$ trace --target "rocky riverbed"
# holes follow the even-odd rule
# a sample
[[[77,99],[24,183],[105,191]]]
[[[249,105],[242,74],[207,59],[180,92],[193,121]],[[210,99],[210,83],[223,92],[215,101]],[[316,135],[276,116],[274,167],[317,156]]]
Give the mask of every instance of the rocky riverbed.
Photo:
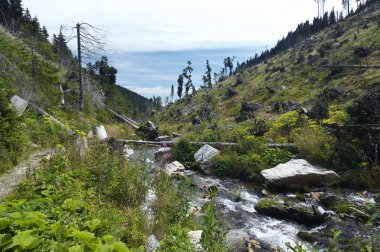
[[[268,192],[263,185],[248,183],[235,179],[223,179],[204,174],[200,172],[186,170],[182,175],[190,177],[194,191],[194,195],[190,204],[189,214],[193,215],[196,220],[201,220],[203,213],[202,206],[208,202],[206,190],[211,187],[215,188],[219,191],[215,199],[219,208],[219,216],[227,232],[227,243],[234,245],[237,251],[241,251],[241,246],[253,248],[257,251],[277,251],[281,249],[287,251],[287,242],[293,246],[305,242],[305,246],[313,244],[322,247],[330,244],[334,234],[332,230],[341,230],[339,237],[344,249],[351,249],[359,240],[368,239],[374,234],[380,232],[378,220],[373,220],[374,226],[368,226],[367,223],[378,204],[378,195],[364,191],[358,192],[346,189],[337,189],[325,188],[321,190],[315,189],[311,191],[295,192],[278,191],[274,193]],[[152,169],[159,169],[160,164],[154,161],[154,154],[158,148],[136,149],[130,159],[137,161],[143,161],[151,164]],[[145,207],[149,214],[149,202],[156,200],[153,187],[147,198],[147,203]]]

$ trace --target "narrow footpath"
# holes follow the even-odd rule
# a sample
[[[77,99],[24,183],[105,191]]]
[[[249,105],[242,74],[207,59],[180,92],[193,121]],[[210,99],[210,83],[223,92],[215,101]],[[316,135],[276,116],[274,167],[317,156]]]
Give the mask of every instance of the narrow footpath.
[[[43,151],[35,152],[13,169],[9,170],[4,174],[0,176],[0,200],[6,197],[11,194],[17,184],[21,182],[25,178],[27,174],[36,170],[40,168],[40,163],[42,159],[48,155],[49,151]]]

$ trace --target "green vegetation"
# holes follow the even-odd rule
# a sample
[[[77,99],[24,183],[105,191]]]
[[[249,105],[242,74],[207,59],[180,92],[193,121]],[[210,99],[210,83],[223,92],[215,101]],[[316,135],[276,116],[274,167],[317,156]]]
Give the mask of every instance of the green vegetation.
[[[222,153],[222,154],[212,159],[212,171],[218,175],[239,178],[247,180],[259,181],[259,175],[262,170],[270,168],[280,163],[287,162],[292,157],[292,153],[286,150],[275,148],[269,148],[262,139],[251,136],[246,136],[243,140],[239,141],[236,150]]]
[[[162,242],[162,247],[161,251],[166,252],[175,252],[179,251],[186,252],[193,252],[194,248],[192,244],[189,240],[188,233],[190,230],[183,228],[179,225],[173,225],[165,236]]]
[[[318,125],[305,125],[305,126],[296,130],[292,132],[292,137],[301,155],[311,162],[313,162],[327,165],[332,163],[335,158],[336,152],[335,150],[336,140],[335,136]]]
[[[17,116],[16,111],[12,108],[8,99],[9,94],[11,90],[8,80],[4,80],[2,83],[0,95],[0,158],[2,161],[0,164],[0,174],[1,174],[8,169],[17,164],[20,159],[20,153],[23,153],[25,150],[25,144],[26,140],[24,134],[19,134],[22,132],[20,122],[21,124],[21,118]]]
[[[19,185],[17,193],[0,203],[0,230],[2,234],[0,248],[9,251],[19,250],[26,251],[36,250],[41,251],[60,250],[65,251],[110,249],[106,251],[134,251],[127,248],[135,248],[140,251],[139,247],[144,245],[148,234],[153,231],[163,241],[164,251],[174,251],[179,246],[191,248],[189,241],[184,231],[195,227],[191,217],[187,213],[190,194],[189,187],[189,182],[185,180],[176,185],[166,174],[160,173],[155,179],[154,184],[157,191],[158,200],[154,203],[153,207],[156,218],[151,228],[148,222],[147,217],[141,209],[150,181],[143,166],[130,163],[117,153],[111,153],[107,144],[91,143],[90,149],[84,157],[79,157],[75,151],[70,148],[68,152],[60,145],[56,146],[57,150],[52,160],[46,161],[44,167],[40,172],[30,175],[27,180]],[[174,243],[175,236],[182,240],[184,244]]]
[[[279,206],[280,204],[279,202],[274,199],[268,198],[263,198],[261,199],[257,202],[255,207],[263,209],[273,206]]]
[[[205,216],[203,219],[203,223],[204,229],[202,233],[201,240],[202,247],[204,251],[211,252],[221,252],[225,251],[224,242],[225,237],[226,233],[223,228],[220,221],[217,217],[216,213],[216,209],[215,194],[209,193],[210,201],[205,207]]]
[[[95,150],[101,148],[98,144],[88,158],[93,162],[98,164],[101,158],[104,163],[114,164],[106,177],[100,176],[89,176],[97,167],[86,166],[88,160],[77,160],[76,155],[64,153],[63,147],[57,146],[58,150],[52,160],[47,161],[43,169],[39,172],[30,176],[27,180],[19,185],[17,193],[0,204],[2,241],[0,246],[5,251],[49,251],[53,250],[66,251],[100,250],[109,249],[106,251],[130,251],[125,244],[134,245],[132,239],[125,239],[135,235],[135,230],[123,225],[129,216],[124,214],[123,208],[117,208],[115,204],[119,204],[119,199],[112,197],[113,187],[109,191],[101,191],[108,185],[116,181],[122,170],[133,174],[137,168],[129,164],[125,164],[115,161],[116,157],[107,155],[99,156]],[[126,183],[133,185],[137,183],[133,176],[128,178],[124,177]],[[133,198],[144,193],[143,191],[135,192],[128,191],[128,196]],[[138,206],[130,206],[134,208]]]
[[[187,139],[185,139],[181,138],[173,147],[172,149],[173,159],[178,161],[182,163],[187,163],[194,162],[194,157],[195,151],[196,151],[194,147],[193,148]]]

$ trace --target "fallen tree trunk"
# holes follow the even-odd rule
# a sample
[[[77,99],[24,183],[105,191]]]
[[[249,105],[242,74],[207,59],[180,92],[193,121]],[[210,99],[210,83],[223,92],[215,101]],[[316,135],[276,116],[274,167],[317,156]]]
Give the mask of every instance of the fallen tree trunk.
[[[139,128],[139,127],[136,122],[129,118],[121,115],[109,108],[106,109],[109,111],[117,118],[122,122],[127,124],[136,130]]]
[[[174,141],[151,141],[133,140],[129,140],[117,139],[118,142],[128,144],[146,145],[165,146],[172,146],[176,144],[178,142]],[[190,142],[191,145],[202,146],[207,144],[216,148],[220,148],[231,147],[237,146],[237,143],[225,142]],[[279,148],[292,150],[296,150],[296,148],[294,144],[268,144],[267,147],[272,148]]]
[[[357,69],[380,69],[380,66],[374,65],[365,66],[351,65],[324,65],[326,66],[322,66],[322,68],[327,68],[331,69],[340,68]]]
[[[341,130],[346,129],[357,130],[369,132],[380,132],[380,125],[378,124],[372,124],[354,125],[347,125],[333,124],[329,124],[325,123],[320,125],[329,128]]]
[[[44,116],[48,117],[55,123],[67,129],[68,133],[71,135],[75,134],[74,133],[70,128],[66,127],[66,125],[59,121],[59,120],[48,113],[43,109],[37,105],[31,102],[28,102],[28,107],[34,111],[38,114],[42,116]]]

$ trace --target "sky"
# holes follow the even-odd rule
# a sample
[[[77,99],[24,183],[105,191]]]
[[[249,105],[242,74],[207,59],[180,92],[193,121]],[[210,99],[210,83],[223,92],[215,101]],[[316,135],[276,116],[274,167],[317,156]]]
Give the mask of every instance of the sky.
[[[68,35],[77,22],[84,22],[89,23],[101,29],[107,49],[106,54],[109,58],[110,63],[118,69],[118,84],[127,87],[147,97],[154,95],[165,95],[172,82],[176,81],[179,71],[185,67],[187,60],[197,60],[194,65],[198,66],[207,58],[213,61],[219,60],[220,64],[213,67],[221,68],[223,56],[236,56],[236,60],[245,60],[253,56],[255,52],[271,47],[291,29],[295,29],[298,23],[312,18],[317,15],[317,8],[314,0],[260,0],[193,0],[189,1],[179,0],[110,0],[106,1],[90,0],[23,0],[24,7],[29,9],[32,15],[36,15],[42,25],[46,26],[50,34],[59,33],[60,25],[65,27],[64,33]],[[326,0],[325,11],[330,10],[334,5],[336,10],[341,10],[340,0]],[[205,70],[199,68],[194,71],[199,75]],[[155,62],[162,62],[158,66]],[[195,54],[197,59],[192,59]],[[175,65],[174,69],[169,67]]]

